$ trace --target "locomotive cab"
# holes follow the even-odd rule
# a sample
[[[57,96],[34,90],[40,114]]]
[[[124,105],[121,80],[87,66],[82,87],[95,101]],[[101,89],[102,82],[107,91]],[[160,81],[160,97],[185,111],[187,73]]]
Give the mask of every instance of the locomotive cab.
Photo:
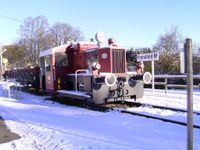
[[[40,89],[47,92],[54,93],[59,89],[61,89],[65,87],[65,81],[64,83],[65,74],[69,74],[67,73],[71,72],[71,68],[69,65],[69,58],[67,53],[66,52],[66,47],[67,49],[68,45],[63,45],[51,49],[45,50],[40,53]]]

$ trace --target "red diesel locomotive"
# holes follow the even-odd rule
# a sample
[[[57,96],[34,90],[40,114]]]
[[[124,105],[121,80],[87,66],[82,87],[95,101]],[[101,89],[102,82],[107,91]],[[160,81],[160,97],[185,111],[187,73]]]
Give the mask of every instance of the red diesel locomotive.
[[[36,67],[31,69],[19,69],[8,71],[6,71],[5,76],[9,78],[14,78],[20,82],[26,83],[26,85],[30,84],[41,91],[45,91],[51,93],[56,93],[62,96],[85,100],[97,104],[104,104],[108,102],[123,101],[127,99],[135,99],[143,97],[143,79],[142,81],[143,74],[140,67],[136,66],[136,72],[128,72],[127,69],[126,56],[126,52],[125,48],[120,47],[116,44],[114,40],[109,39],[109,43],[107,47],[102,47],[99,43],[91,42],[83,42],[71,43],[46,50],[42,51],[39,56],[40,58],[40,68]]]
[[[40,55],[40,85],[41,89],[50,92],[56,92],[60,95],[73,98],[86,100],[96,104],[103,104],[109,102],[119,101],[123,101],[127,99],[135,98],[141,98],[143,95],[143,87],[142,74],[135,73],[131,72],[127,72],[126,61],[126,52],[124,48],[118,46],[110,38],[108,47],[101,47],[94,42],[82,42],[72,43],[52,48],[41,52]]]

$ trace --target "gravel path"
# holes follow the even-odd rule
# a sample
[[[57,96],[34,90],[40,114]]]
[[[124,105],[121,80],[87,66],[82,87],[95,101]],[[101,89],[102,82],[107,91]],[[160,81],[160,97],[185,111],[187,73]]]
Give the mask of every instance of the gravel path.
[[[2,117],[0,115],[0,145],[2,143],[6,143],[11,141],[14,140],[21,138],[20,137],[20,136],[10,131],[6,126]]]

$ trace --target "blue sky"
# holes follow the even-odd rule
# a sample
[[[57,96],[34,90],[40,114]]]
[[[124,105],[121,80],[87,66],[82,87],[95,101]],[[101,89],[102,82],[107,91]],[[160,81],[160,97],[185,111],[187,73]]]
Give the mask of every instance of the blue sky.
[[[89,39],[94,36],[97,31],[103,31],[108,39],[110,37],[115,37],[121,46],[134,47],[150,47],[155,44],[159,36],[162,34],[172,26],[178,26],[183,37],[191,37],[196,43],[200,43],[200,18],[199,20],[200,12],[200,1],[196,0],[35,0],[31,1],[25,0],[5,0],[1,1],[0,18],[0,44],[13,43],[19,36],[17,32],[19,28],[20,24],[22,24],[25,18],[30,17],[35,17],[41,15],[47,17],[49,24],[52,25],[56,22],[63,22],[68,23],[82,31],[86,39]],[[4,18],[1,15],[14,18],[23,21],[20,22]]]

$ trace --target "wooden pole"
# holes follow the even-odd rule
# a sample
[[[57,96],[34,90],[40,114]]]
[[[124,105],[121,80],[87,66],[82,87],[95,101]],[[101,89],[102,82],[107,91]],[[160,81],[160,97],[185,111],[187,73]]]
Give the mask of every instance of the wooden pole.
[[[185,46],[186,54],[187,74],[187,150],[193,150],[193,68],[192,51],[192,39],[188,38],[186,40]]]

